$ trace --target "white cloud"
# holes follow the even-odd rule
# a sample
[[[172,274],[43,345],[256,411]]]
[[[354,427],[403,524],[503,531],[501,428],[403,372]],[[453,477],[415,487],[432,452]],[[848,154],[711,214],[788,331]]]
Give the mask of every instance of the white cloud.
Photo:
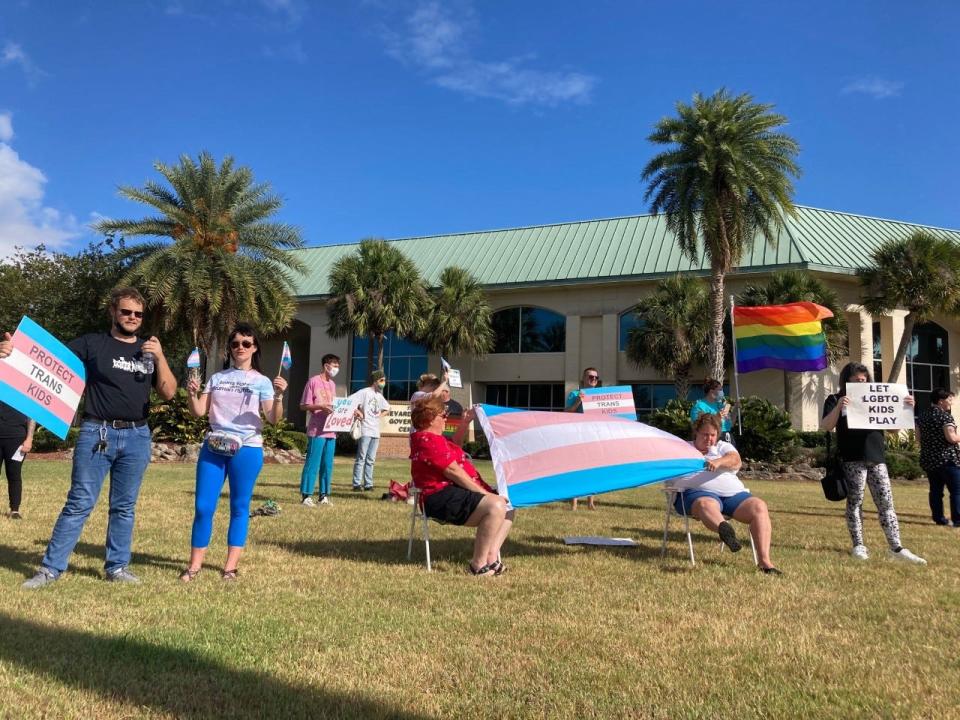
[[[889,80],[875,76],[869,76],[856,79],[848,83],[842,90],[842,94],[863,94],[879,100],[899,96],[904,86],[903,82]]]
[[[581,72],[535,68],[530,66],[535,57],[531,55],[492,61],[477,58],[471,53],[469,39],[478,31],[475,15],[470,5],[460,5],[458,11],[454,11],[453,6],[432,0],[424,0],[418,4],[413,12],[405,19],[403,32],[389,30],[384,33],[389,54],[404,63],[419,69],[436,85],[471,97],[492,98],[511,104],[531,104],[553,106],[566,102],[587,102],[596,83],[596,77]]]
[[[41,170],[21,159],[18,154],[8,143],[13,136],[12,119],[8,112],[0,116],[7,120],[10,135],[0,145],[0,257],[8,257],[16,246],[32,249],[41,243],[50,249],[61,249],[69,245],[70,241],[82,235],[83,229],[72,215],[66,214],[43,204],[44,189],[47,179]]]
[[[40,69],[26,53],[19,44],[7,41],[4,46],[2,52],[0,52],[0,66],[17,66],[23,71],[29,84],[33,85],[46,73]]]
[[[9,112],[0,112],[0,142],[8,143],[13,139],[14,135],[12,123],[12,114]]]

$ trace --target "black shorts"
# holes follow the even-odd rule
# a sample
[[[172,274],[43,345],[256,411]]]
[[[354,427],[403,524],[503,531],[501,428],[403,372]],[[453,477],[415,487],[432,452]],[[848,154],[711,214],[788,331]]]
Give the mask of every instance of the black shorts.
[[[451,485],[430,495],[424,501],[424,510],[427,516],[441,523],[456,525],[464,525],[485,497],[483,493],[471,491],[456,485]]]

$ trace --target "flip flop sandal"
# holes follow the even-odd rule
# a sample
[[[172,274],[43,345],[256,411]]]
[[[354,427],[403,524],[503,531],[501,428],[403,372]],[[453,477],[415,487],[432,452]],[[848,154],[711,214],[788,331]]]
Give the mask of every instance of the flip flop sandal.
[[[474,569],[472,565],[468,563],[468,569],[471,575],[481,577],[490,577],[496,574],[493,564],[487,564],[480,567],[481,568]]]
[[[221,576],[224,581],[236,581],[238,574],[237,568],[233,570],[223,570]]]
[[[498,560],[488,566],[494,570],[494,575],[499,576],[506,572],[507,566],[500,560]]]
[[[183,571],[179,577],[179,580],[184,583],[192,582],[199,573],[200,573],[201,569],[193,570],[188,568]]]

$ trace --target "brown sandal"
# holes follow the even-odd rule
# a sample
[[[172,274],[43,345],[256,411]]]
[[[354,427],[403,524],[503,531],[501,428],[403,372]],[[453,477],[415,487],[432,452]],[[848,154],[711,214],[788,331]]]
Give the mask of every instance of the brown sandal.
[[[237,581],[238,569],[228,570],[224,569],[221,576],[224,581]]]
[[[199,573],[200,573],[201,569],[193,570],[188,568],[183,571],[179,577],[179,580],[184,583],[192,582]]]

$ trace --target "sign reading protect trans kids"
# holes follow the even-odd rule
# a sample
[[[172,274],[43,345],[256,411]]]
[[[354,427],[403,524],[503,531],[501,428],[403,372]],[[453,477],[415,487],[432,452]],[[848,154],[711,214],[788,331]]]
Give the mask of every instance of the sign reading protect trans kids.
[[[585,414],[603,414],[633,420],[637,420],[632,390],[630,386],[612,386],[597,388],[582,388],[583,395],[582,408]]]
[[[66,346],[28,317],[24,316],[12,338],[13,348],[10,356],[0,361],[0,400],[34,420],[62,439],[66,437],[85,387],[85,369],[81,361]]]

